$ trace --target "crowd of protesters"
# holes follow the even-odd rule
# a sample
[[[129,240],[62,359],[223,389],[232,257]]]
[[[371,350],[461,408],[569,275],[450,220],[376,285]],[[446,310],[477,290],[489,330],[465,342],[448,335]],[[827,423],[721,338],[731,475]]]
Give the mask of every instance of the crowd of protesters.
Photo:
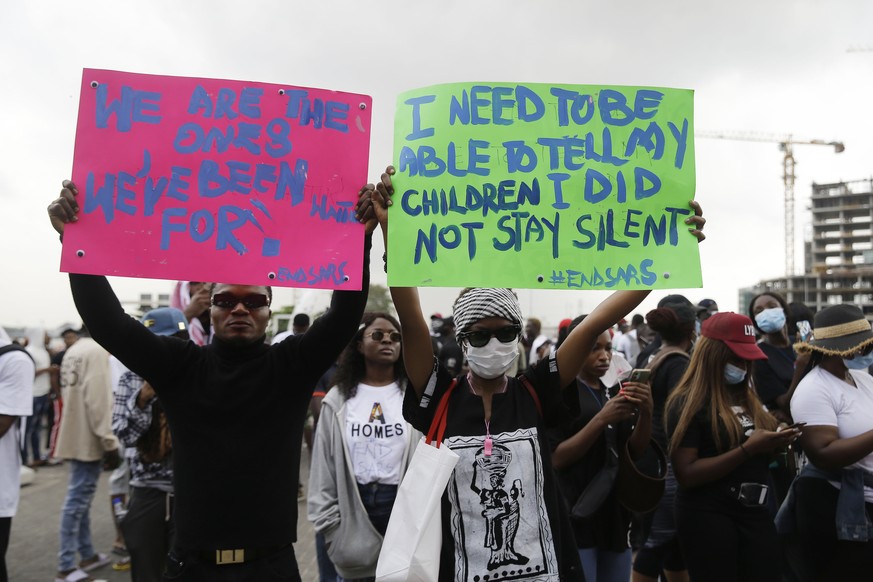
[[[371,237],[378,226],[387,245],[392,167],[376,183],[362,188],[355,216],[365,225],[363,291],[335,291],[328,311],[267,342],[272,290],[268,287],[196,282],[177,283],[172,307],[153,310],[136,319],[126,315],[104,276],[70,275],[73,296],[84,323],[81,331],[64,330],[65,353],[49,353],[45,330],[30,330],[24,349],[0,332],[0,550],[4,555],[19,493],[8,493],[20,465],[37,468],[57,457],[69,467],[69,484],[60,515],[57,582],[92,582],[91,572],[112,562],[91,543],[89,513],[100,472],[121,466],[123,493],[112,496],[121,547],[129,553],[131,580],[301,580],[294,551],[299,501],[317,533],[321,580],[375,580],[377,559],[406,467],[445,399],[445,444],[461,457],[442,496],[439,580],[687,580],[704,581],[873,579],[873,337],[870,324],[855,305],[833,305],[816,314],[769,291],[751,299],[745,314],[722,312],[711,298],[695,304],[682,295],[667,295],[647,314],[634,313],[648,291],[617,291],[586,315],[567,313],[553,338],[532,313],[526,319],[512,290],[467,288],[456,298],[450,315],[424,316],[415,287],[390,288],[396,314],[366,312]],[[48,209],[59,234],[78,212],[77,188],[68,182]],[[306,426],[313,431],[308,485],[298,479]],[[701,242],[705,219],[694,201],[688,229]],[[42,434],[57,434],[57,443],[39,441]]]

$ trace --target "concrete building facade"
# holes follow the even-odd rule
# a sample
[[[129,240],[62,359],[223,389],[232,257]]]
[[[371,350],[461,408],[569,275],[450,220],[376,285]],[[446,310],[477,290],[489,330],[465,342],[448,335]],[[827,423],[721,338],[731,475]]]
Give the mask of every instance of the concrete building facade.
[[[817,311],[829,305],[848,303],[856,305],[862,309],[869,319],[873,320],[873,178],[861,180],[828,184],[814,184],[811,199],[811,238],[805,243],[804,274],[763,281],[754,286],[739,290],[739,306],[743,311],[753,296],[764,291],[778,292],[789,302],[801,302]]]

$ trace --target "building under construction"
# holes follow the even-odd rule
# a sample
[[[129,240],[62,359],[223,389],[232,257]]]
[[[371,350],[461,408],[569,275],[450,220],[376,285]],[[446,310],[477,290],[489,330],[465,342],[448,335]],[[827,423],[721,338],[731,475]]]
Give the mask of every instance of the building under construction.
[[[804,274],[759,282],[756,286],[739,290],[739,307],[743,312],[753,296],[764,291],[778,292],[789,302],[802,302],[816,311],[829,305],[848,303],[856,305],[863,310],[869,320],[873,320],[873,178],[862,180],[829,184],[813,184],[811,203],[811,239],[805,243]]]

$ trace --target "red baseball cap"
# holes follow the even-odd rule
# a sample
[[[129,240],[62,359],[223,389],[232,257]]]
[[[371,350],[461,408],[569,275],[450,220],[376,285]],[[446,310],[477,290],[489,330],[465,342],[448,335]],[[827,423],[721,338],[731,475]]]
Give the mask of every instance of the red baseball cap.
[[[701,330],[701,336],[724,342],[734,354],[745,360],[756,360],[767,359],[766,355],[757,345],[754,325],[748,317],[732,312],[720,312],[714,314],[703,322]]]

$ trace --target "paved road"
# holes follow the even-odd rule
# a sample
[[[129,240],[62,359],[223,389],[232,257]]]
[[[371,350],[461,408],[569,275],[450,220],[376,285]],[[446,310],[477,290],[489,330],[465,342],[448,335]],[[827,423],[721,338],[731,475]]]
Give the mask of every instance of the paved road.
[[[6,556],[10,582],[52,582],[57,569],[58,535],[60,509],[63,503],[67,479],[67,468],[63,465],[38,469],[34,482],[22,488],[20,502],[17,514],[13,519],[10,543]],[[115,534],[112,522],[107,484],[109,473],[102,473],[91,512],[92,537],[96,549],[101,552],[107,552],[111,549]],[[314,547],[314,535],[311,525],[305,518],[305,502],[299,502],[298,541],[295,547],[303,582],[317,582],[318,578]],[[130,582],[130,571],[115,571],[108,566],[91,574],[96,578],[116,582]],[[305,485],[308,477],[308,452],[304,447],[301,477]],[[296,491],[288,493],[296,496]]]

